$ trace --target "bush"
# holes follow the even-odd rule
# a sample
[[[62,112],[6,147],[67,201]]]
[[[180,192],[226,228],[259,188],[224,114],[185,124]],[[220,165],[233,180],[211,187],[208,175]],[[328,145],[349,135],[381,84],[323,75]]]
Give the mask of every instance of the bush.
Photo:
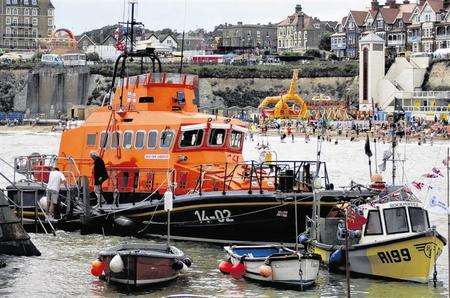
[[[305,51],[305,56],[313,57],[317,58],[321,58],[321,54],[319,50],[315,49],[309,49]]]

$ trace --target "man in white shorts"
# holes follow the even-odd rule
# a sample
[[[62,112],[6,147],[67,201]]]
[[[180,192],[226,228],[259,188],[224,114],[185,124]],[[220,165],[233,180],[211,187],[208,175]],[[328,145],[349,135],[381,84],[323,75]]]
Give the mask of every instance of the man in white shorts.
[[[50,219],[53,219],[55,215],[55,210],[58,206],[59,193],[61,186],[62,183],[67,187],[66,179],[63,173],[56,167],[54,167],[50,173],[49,175],[49,179],[47,185],[47,198],[49,215]]]

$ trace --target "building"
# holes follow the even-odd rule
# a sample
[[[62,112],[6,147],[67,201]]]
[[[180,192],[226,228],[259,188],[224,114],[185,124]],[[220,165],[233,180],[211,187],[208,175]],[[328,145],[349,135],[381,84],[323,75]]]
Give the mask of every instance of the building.
[[[320,41],[325,32],[333,32],[334,30],[332,22],[323,22],[316,18],[306,15],[302,10],[302,5],[296,5],[294,14],[289,16],[277,25],[277,46],[278,52],[303,52],[309,49],[318,49],[319,47]]]
[[[346,23],[347,17],[345,17],[336,25],[335,29],[335,33],[331,35],[331,50],[338,58],[342,58],[346,57],[346,50],[347,46],[346,33],[344,29],[344,24]]]
[[[55,8],[50,0],[0,0],[0,7],[1,11],[0,20],[0,28],[1,32],[0,41],[0,47],[4,49],[15,50],[36,50],[38,46],[38,39],[42,38],[46,38],[51,35],[54,30],[54,24]]]
[[[366,11],[350,11],[346,19],[346,21],[343,27],[346,35],[346,56],[353,59],[358,57],[359,47],[359,42],[361,35],[365,30],[365,22],[368,12]]]
[[[156,34],[152,33],[150,35],[146,36],[141,40],[137,42],[137,48],[146,48],[151,47],[161,52],[165,52],[170,53],[175,51],[179,48],[179,44],[176,38],[174,37],[170,34],[164,34],[157,36]]]
[[[277,45],[277,26],[270,23],[266,25],[256,24],[244,24],[238,21],[237,25],[224,24],[226,25],[222,30],[222,44],[219,46],[222,51],[276,51]]]
[[[445,0],[420,0],[412,13],[411,20],[412,24],[408,29],[409,43],[413,52],[432,52],[441,48],[445,48],[450,46],[450,33],[448,30],[450,1]]]

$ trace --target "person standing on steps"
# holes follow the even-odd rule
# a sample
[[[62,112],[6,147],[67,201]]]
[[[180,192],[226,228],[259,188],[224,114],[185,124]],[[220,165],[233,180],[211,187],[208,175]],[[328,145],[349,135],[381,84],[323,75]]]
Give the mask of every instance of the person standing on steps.
[[[94,151],[90,153],[90,155],[94,162],[93,168],[94,186],[94,192],[97,198],[97,205],[93,208],[98,208],[101,204],[106,203],[106,201],[103,197],[102,192],[102,185],[105,181],[109,179],[105,164],[103,160],[98,154],[98,153]]]
[[[67,184],[66,179],[63,173],[56,167],[54,167],[51,172],[50,172],[46,190],[47,190],[47,202],[49,214],[49,219],[51,220],[55,219],[56,214],[60,215],[59,214],[59,195],[61,184],[64,184],[67,189]]]

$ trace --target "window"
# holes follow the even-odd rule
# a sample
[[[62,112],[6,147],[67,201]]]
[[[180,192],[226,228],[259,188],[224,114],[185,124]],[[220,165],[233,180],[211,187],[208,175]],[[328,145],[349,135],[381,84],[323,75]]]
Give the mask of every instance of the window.
[[[171,131],[166,130],[162,132],[161,135],[160,147],[165,148],[167,148],[171,146],[174,137],[174,133]]]
[[[148,134],[148,140],[147,147],[150,149],[155,149],[157,145],[157,137],[158,133],[155,131],[150,131]]]
[[[243,133],[241,132],[236,131],[232,131],[230,141],[230,146],[234,148],[239,148],[241,146],[241,142]]]
[[[6,17],[6,25],[11,25],[11,18],[10,17]]]
[[[135,137],[135,148],[138,149],[142,149],[144,146],[145,132],[141,131],[137,131]]]
[[[24,5],[29,5],[29,3],[30,5],[29,0],[23,0]]]
[[[202,143],[204,131],[201,129],[197,130],[191,130],[183,132],[182,135],[180,143],[180,147],[184,148],[189,147],[193,147],[200,146]]]
[[[53,9],[48,9],[48,16],[53,16]]]
[[[48,26],[51,27],[53,26],[53,20],[54,19],[50,18],[48,20]]]
[[[32,24],[33,26],[37,26],[38,24],[38,19],[36,18],[32,18]]]
[[[392,234],[409,232],[408,224],[407,220],[406,211],[407,210],[403,207],[400,208],[396,208],[384,209],[384,216],[387,233],[388,234]]]
[[[9,35],[11,34],[11,28],[10,27],[6,27],[6,34]]]
[[[37,0],[31,0],[32,4],[33,5],[37,5]]]
[[[18,4],[18,0],[11,0],[11,2],[13,5],[17,5]]]
[[[30,23],[30,18],[29,17],[25,17],[24,20],[24,24],[29,25]]]
[[[88,134],[87,137],[87,146],[95,146],[96,142],[96,134]]]
[[[122,145],[124,149],[131,149],[133,141],[133,133],[129,131],[128,131],[123,134],[123,141]]]
[[[111,148],[118,148],[120,145],[120,135],[121,133],[116,131],[111,134]]]
[[[12,20],[12,25],[18,25],[18,18],[16,17],[15,16]]]
[[[6,16],[7,15],[11,15],[11,8],[9,7],[7,7],[5,11]]]
[[[109,136],[106,132],[102,132],[101,134],[100,141],[100,147],[104,149],[108,147],[108,142],[109,138],[107,137]]]
[[[29,8],[24,8],[24,15],[29,16],[30,14]]]
[[[380,214],[378,210],[370,210],[368,214],[368,220],[366,224],[365,231],[365,235],[382,235],[383,233],[380,216]]]
[[[210,133],[209,141],[209,145],[215,146],[219,146],[223,145],[225,141],[226,131],[225,129],[212,129]]]
[[[37,16],[38,14],[38,12],[36,8],[33,8],[32,10],[32,14],[33,16]]]
[[[409,212],[409,216],[411,222],[412,232],[422,232],[426,231],[429,227],[429,221],[427,212],[424,209],[415,207],[410,207],[408,208]]]
[[[17,8],[13,8],[12,10],[12,14],[14,15],[18,15],[18,9]]]

